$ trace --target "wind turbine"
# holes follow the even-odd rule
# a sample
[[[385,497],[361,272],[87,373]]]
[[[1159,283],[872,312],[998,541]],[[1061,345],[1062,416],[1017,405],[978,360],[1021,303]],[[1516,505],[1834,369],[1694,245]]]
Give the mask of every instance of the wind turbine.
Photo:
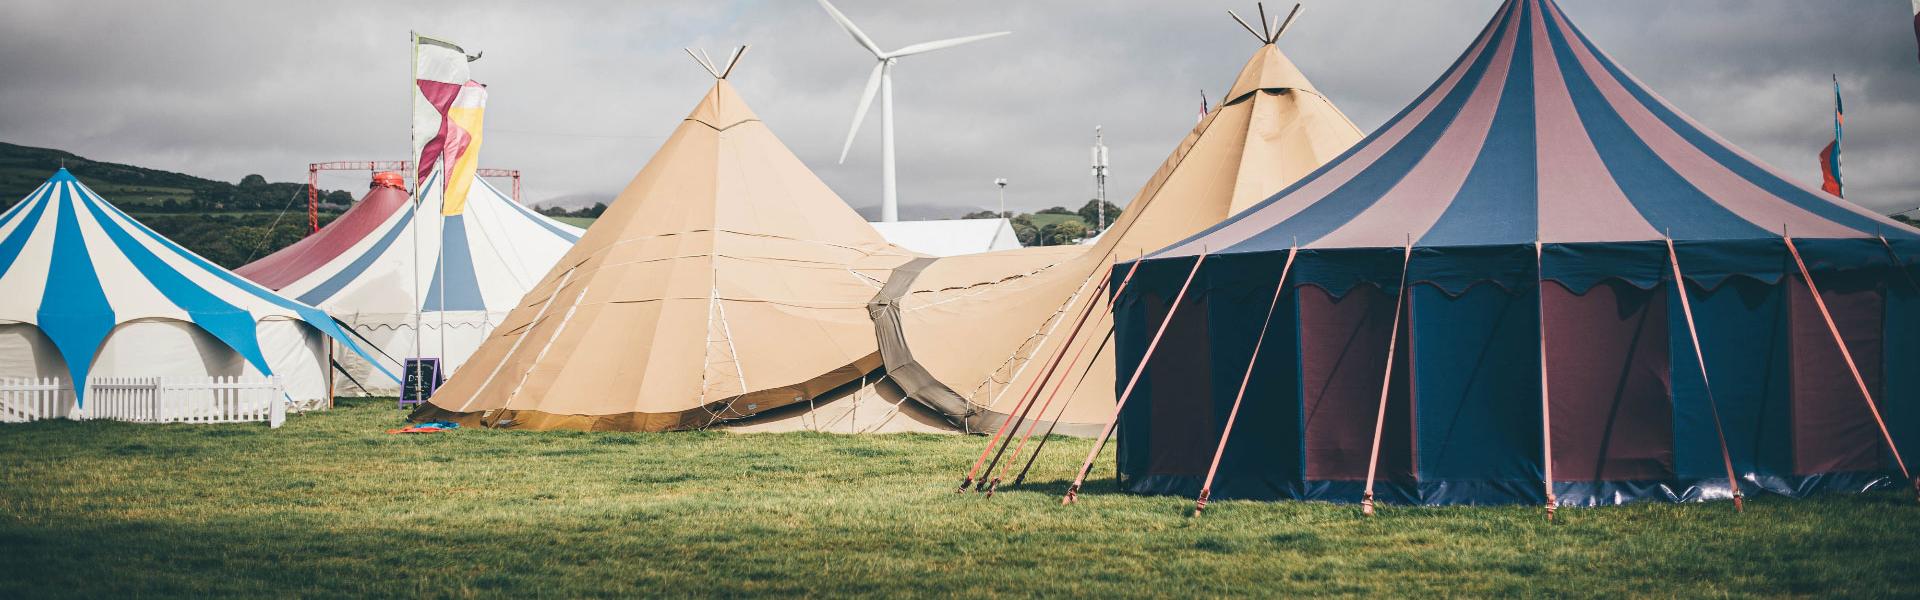
[[[1004,31],[914,44],[889,52],[882,49],[827,0],[817,0],[831,17],[863,47],[872,53],[878,61],[871,73],[857,107],[840,159],[842,165],[878,90],[881,96],[882,126],[882,180],[883,192],[881,222],[894,222],[898,220],[898,210],[891,73],[899,58],[952,47],[1009,34]]]

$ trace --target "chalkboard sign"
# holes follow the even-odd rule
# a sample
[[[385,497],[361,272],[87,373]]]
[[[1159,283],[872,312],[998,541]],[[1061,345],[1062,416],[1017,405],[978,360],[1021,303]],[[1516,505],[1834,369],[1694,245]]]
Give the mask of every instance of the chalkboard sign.
[[[440,358],[409,358],[404,360],[403,381],[399,403],[400,407],[424,403],[444,382],[444,377],[440,367]]]

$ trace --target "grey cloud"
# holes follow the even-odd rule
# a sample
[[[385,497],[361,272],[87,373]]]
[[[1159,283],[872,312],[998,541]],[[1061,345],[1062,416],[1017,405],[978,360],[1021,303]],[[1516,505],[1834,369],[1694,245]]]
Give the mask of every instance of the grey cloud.
[[[872,61],[810,1],[723,2],[685,1],[542,3],[482,2],[91,2],[15,0],[0,37],[0,139],[232,180],[254,171],[279,180],[298,179],[313,160],[396,159],[406,148],[407,31],[416,28],[487,52],[473,72],[493,88],[484,164],[522,169],[530,199],[617,192],[707,89],[710,80],[679,49],[691,45],[717,53],[736,43],[754,44],[734,81],[762,118],[841,195],[857,207],[878,203],[878,121],[869,121],[845,164],[836,162],[856,98]],[[1105,125],[1113,153],[1112,195],[1127,199],[1192,125],[1200,88],[1216,99],[1255,45],[1223,12],[1252,10],[1251,2],[1118,0],[1109,2],[891,2],[843,0],[838,5],[885,47],[1000,29],[1015,35],[902,60],[896,79],[903,203],[991,206],[993,177],[1010,178],[1009,204],[1024,209],[1083,203],[1089,192],[1085,153],[1094,125]],[[1627,68],[1701,122],[1800,180],[1817,180],[1814,155],[1831,134],[1828,73],[1838,74],[1848,95],[1847,171],[1852,199],[1884,211],[1920,205],[1920,74],[1906,1],[1753,4],[1742,0],[1564,2],[1567,13]],[[1482,27],[1498,1],[1406,2],[1313,0],[1280,47],[1363,129],[1375,128],[1432,81]]]

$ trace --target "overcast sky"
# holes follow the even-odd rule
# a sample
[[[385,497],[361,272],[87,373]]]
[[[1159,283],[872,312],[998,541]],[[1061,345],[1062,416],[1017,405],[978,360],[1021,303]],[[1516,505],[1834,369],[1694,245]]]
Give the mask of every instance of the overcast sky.
[[[256,2],[8,0],[0,45],[0,141],[65,149],[94,159],[130,163],[234,181],[251,172],[282,181],[300,180],[309,161],[400,159],[408,144],[409,29],[443,37],[485,54],[472,71],[491,91],[482,166],[521,169],[528,201],[618,193],[712,83],[680,48],[698,46],[717,56],[738,43],[754,46],[731,79],[764,121],[840,195],[857,208],[879,203],[878,120],[870,117],[845,165],[835,162],[872,60],[812,0],[540,2]],[[1012,36],[904,59],[895,71],[901,201],[908,217],[917,206],[994,206],[993,178],[1008,177],[1011,208],[1077,207],[1091,195],[1086,153],[1094,125],[1104,125],[1112,155],[1111,197],[1126,201],[1193,124],[1202,88],[1215,100],[1258,43],[1227,18],[1224,10],[1253,11],[1252,2],[1111,0],[1097,2],[840,0],[838,6],[884,47],[1008,29]],[[1829,72],[1839,74],[1848,109],[1846,172],[1850,199],[1884,212],[1920,206],[1920,73],[1908,0],[1758,3],[1741,0],[1562,0],[1571,18],[1628,69],[1703,123],[1804,181],[1818,181],[1815,154],[1831,137]],[[1500,1],[1308,0],[1303,17],[1278,45],[1356,123],[1369,132],[1432,82],[1483,26]],[[323,186],[357,189],[364,174],[335,174]]]

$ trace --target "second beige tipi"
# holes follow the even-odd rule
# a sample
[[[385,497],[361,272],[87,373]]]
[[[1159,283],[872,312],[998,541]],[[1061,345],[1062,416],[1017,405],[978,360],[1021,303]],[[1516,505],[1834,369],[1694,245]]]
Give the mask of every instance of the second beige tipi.
[[[596,223],[528,295],[458,373],[413,416],[500,428],[657,431],[697,428],[812,399],[875,370],[880,362],[866,305],[895,267],[918,256],[889,244],[806,167],[750,110],[726,78],[727,66],[707,94]]]
[[[1126,208],[1125,214],[1092,246],[1036,248],[943,258],[921,258],[902,266],[873,302],[873,313],[888,376],[910,395],[968,431],[990,431],[1021,411],[1033,422],[1058,422],[1057,434],[1095,435],[1110,415],[1116,400],[1112,324],[1106,304],[1113,291],[1098,289],[1108,268],[1185,238],[1275,194],[1361,140],[1362,134],[1272,43],[1279,35],[1258,35],[1262,45],[1240,71],[1224,102],[1195,126]]]

